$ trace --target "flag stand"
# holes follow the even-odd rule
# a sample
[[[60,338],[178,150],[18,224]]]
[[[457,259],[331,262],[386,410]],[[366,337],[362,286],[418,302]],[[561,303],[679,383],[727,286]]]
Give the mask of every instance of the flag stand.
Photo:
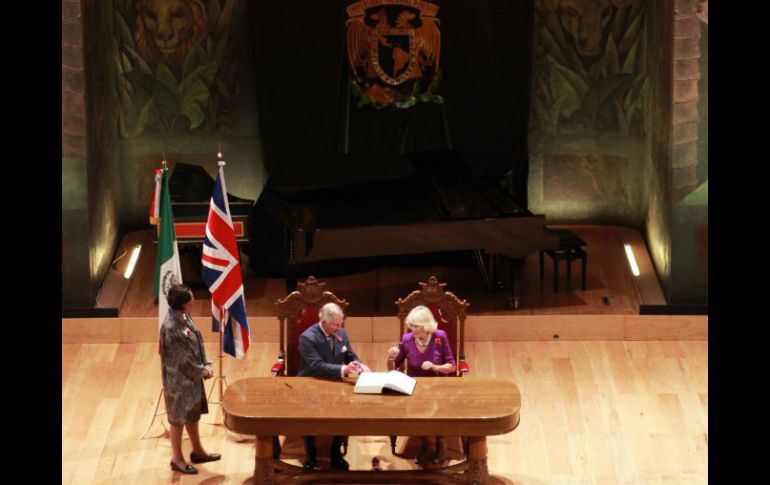
[[[224,388],[228,385],[226,377],[223,373],[223,367],[224,357],[222,351],[222,332],[219,332],[219,338],[220,342],[219,349],[219,376],[215,377],[210,391],[207,397],[207,403],[215,405],[222,405],[222,403]],[[140,439],[146,439],[148,434],[154,423],[157,417],[165,415],[165,411],[158,412],[158,411],[164,390],[162,386],[156,400],[154,413],[150,423],[142,435]],[[219,401],[212,401],[211,397],[218,381],[219,385]],[[224,423],[208,423],[201,421],[201,423],[216,426],[222,425]]]
[[[159,407],[164,390],[162,386],[156,401],[154,413],[151,421],[145,431],[142,435],[140,439],[146,439],[147,435],[152,427],[157,417],[167,414],[164,410],[163,412],[158,412]],[[165,425],[164,428],[165,430]]]
[[[215,377],[207,398],[208,403],[214,405],[222,405],[224,389],[227,385],[227,380],[225,375],[223,375],[224,355],[223,357],[222,329],[219,330],[219,353],[218,357],[219,361],[219,375]],[[219,385],[219,401],[212,401],[211,397],[218,381]],[[203,423],[215,426],[219,426],[224,423]],[[221,321],[219,325],[222,325]]]

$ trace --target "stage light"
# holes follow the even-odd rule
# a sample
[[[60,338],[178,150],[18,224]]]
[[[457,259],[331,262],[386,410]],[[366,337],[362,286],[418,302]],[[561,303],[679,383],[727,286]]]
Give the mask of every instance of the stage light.
[[[637,277],[640,275],[640,272],[632,250],[630,244],[624,244],[625,251],[633,274]]]
[[[125,279],[130,279],[139,256],[141,249],[141,245],[137,245],[133,248],[131,256],[124,275]]]

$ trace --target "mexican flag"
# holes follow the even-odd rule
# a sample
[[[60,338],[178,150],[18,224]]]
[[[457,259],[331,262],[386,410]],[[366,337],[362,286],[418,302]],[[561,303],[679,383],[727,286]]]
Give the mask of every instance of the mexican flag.
[[[169,288],[182,282],[179,254],[175,236],[173,216],[170,203],[167,169],[163,168],[161,179],[160,209],[159,213],[160,218],[156,264],[154,295],[158,298],[159,316],[159,328],[165,318],[169,308],[166,298]]]

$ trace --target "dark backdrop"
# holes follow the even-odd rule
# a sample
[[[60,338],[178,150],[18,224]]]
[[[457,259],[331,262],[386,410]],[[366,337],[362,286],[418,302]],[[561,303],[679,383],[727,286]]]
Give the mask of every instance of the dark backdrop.
[[[500,174],[511,172],[514,195],[521,206],[526,207],[527,146],[533,6],[531,0],[449,0],[432,2],[439,5],[442,80],[439,92],[445,104],[421,103],[407,110],[377,110],[369,106],[358,108],[348,89],[351,75],[345,43],[348,0],[259,0],[252,4],[255,49],[256,83],[261,131],[267,168],[270,172],[290,154],[388,154],[453,149],[460,153],[473,169],[479,166]]]

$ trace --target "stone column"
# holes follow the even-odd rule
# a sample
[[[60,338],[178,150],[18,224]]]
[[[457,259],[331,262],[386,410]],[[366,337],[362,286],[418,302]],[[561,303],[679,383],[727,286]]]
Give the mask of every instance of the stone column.
[[[62,156],[86,160],[86,123],[84,73],[83,31],[81,5],[80,0],[62,0]]]
[[[89,241],[90,221],[88,209],[87,170],[87,140],[86,107],[83,29],[83,12],[80,0],[62,0],[62,302],[63,306],[88,306],[93,304],[90,273]]]
[[[673,121],[672,148],[672,171],[671,184],[672,202],[676,203],[697,187],[697,150],[699,114],[698,109],[699,94],[698,90],[700,50],[699,46],[701,21],[696,15],[696,5],[702,3],[695,0],[675,0],[673,39]]]

